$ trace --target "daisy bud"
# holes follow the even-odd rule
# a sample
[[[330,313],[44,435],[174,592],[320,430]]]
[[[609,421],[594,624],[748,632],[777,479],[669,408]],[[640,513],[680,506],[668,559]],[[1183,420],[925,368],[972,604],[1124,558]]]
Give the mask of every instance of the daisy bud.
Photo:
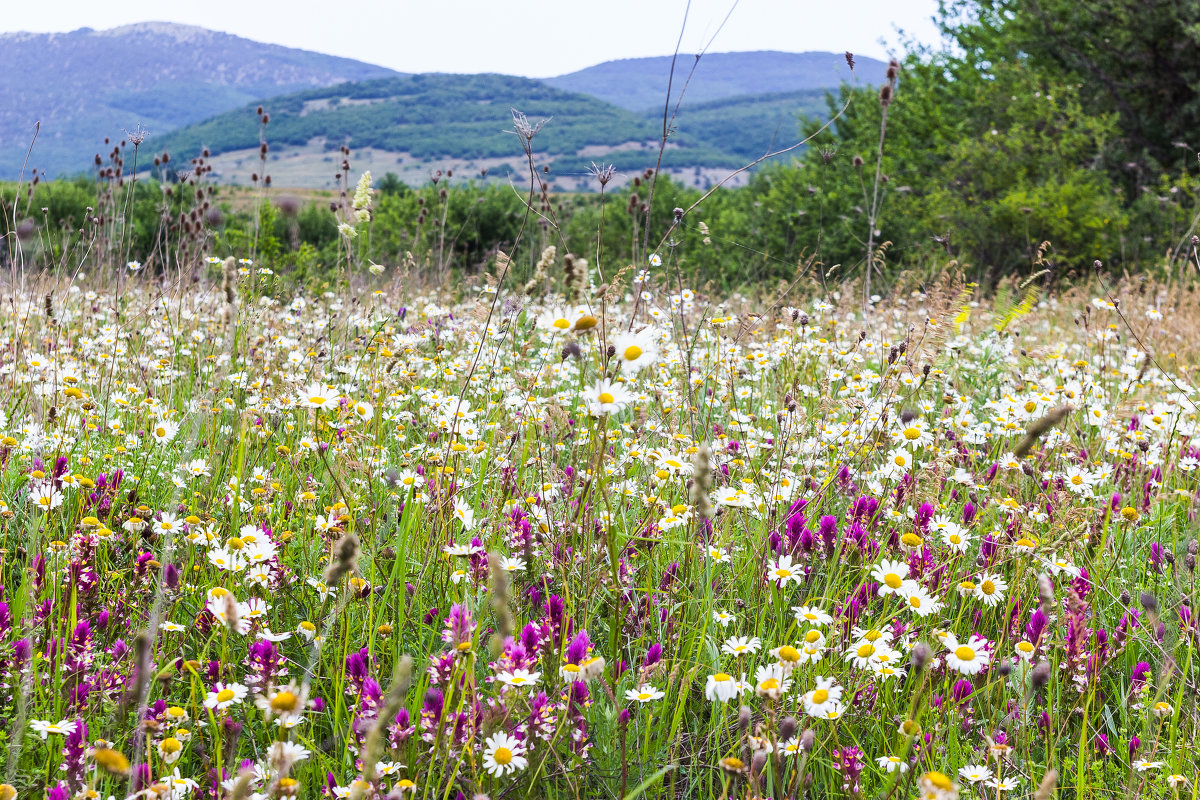
[[[741,706],[739,710],[737,722],[739,729],[744,735],[750,726],[752,712],[750,708],[746,706]]]

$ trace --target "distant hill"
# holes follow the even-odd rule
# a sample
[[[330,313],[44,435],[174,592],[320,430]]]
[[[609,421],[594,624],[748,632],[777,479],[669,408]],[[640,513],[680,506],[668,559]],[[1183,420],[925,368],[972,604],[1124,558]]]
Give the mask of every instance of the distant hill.
[[[84,28],[68,33],[0,33],[0,179],[16,178],[38,120],[42,125],[30,163],[52,175],[86,169],[92,155],[102,151],[105,136],[117,140],[140,123],[155,136],[262,98],[303,89],[400,74],[378,66],[302,50],[270,45],[194,26],[149,22],[100,31]]]
[[[52,177],[89,170],[93,159],[140,125],[150,133],[143,148],[148,155],[168,150],[183,166],[204,147],[211,148],[219,180],[245,184],[259,167],[256,104],[269,110],[270,173],[276,186],[330,187],[338,167],[337,149],[343,142],[354,148],[353,168],[398,173],[407,183],[422,183],[435,168],[502,176],[525,170],[509,109],[550,121],[535,143],[540,163],[553,166],[547,179],[559,187],[584,188],[590,163],[613,164],[628,177],[655,164],[670,57],[619,60],[544,81],[501,75],[403,74],[358,61],[262,43],[194,26],[149,22],[101,31],[86,28],[61,34],[0,33],[0,181],[18,176],[37,121],[42,125],[29,164]],[[863,57],[851,74],[842,54],[763,52],[705,54],[688,88],[663,165],[670,172],[699,186],[769,150],[795,142],[799,117],[825,113],[824,94],[847,79],[875,84],[882,77],[883,63]],[[695,57],[680,56],[673,92],[677,98]]]
[[[426,74],[345,84],[272,98],[266,105],[271,118],[267,131],[271,154],[267,170],[276,185],[330,186],[338,165],[337,148],[346,143],[353,149],[355,169],[370,168],[377,174],[392,170],[411,183],[426,180],[429,169],[451,166],[503,175],[526,170],[520,142],[513,133],[512,108],[525,113],[531,122],[549,120],[534,142],[539,164],[551,164],[554,178],[581,179],[590,162],[612,163],[623,171],[639,171],[654,164],[661,122],[585,95],[559,90],[537,80],[493,74],[473,75]],[[155,150],[167,149],[181,165],[207,147],[213,156],[219,179],[244,183],[249,170],[257,169],[258,123],[250,105],[156,139]],[[671,139],[670,163],[678,167],[725,167],[741,161],[736,155],[711,145],[690,126]],[[786,135],[795,136],[795,116]]]
[[[833,89],[852,78],[868,84],[881,83],[886,64],[873,58],[855,57],[855,70],[852,74],[842,53],[815,52],[793,53],[773,51],[706,53],[696,65],[694,55],[679,54],[671,94],[677,97],[694,63],[696,71],[684,95],[684,105],[714,101],[740,96]],[[563,90],[588,94],[632,111],[663,110],[672,58],[664,56],[609,61],[575,72],[544,80],[550,85]]]

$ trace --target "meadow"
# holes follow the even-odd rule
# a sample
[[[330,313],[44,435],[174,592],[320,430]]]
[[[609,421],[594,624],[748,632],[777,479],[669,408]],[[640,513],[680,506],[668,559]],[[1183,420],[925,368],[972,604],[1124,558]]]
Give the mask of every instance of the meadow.
[[[1188,275],[1127,279],[1099,269],[1072,288],[1014,279],[986,298],[951,265],[938,283],[865,302],[860,288],[801,277],[781,291],[722,295],[684,283],[670,248],[605,276],[583,258],[545,248],[528,282],[505,281],[506,256],[481,280],[423,290],[402,267],[347,269],[331,287],[297,284],[248,258],[219,258],[178,276],[129,264],[81,275],[13,271],[4,289],[0,360],[0,707],[4,770],[0,798],[438,798],[1189,797],[1197,794],[1196,519],[1200,457],[1195,328],[1200,309]]]

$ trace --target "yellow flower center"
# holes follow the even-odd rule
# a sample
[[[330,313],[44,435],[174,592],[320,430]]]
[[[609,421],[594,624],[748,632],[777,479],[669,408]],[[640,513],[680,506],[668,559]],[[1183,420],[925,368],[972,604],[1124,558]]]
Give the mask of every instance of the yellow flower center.
[[[628,361],[634,361],[641,357],[643,349],[636,345],[630,345],[623,351],[623,358]]]
[[[608,392],[601,392],[598,398],[599,402],[603,404],[612,404],[615,400],[614,396]]]
[[[161,742],[160,747],[161,751],[165,754],[175,753],[180,751],[182,747],[181,743],[173,737],[168,737]]]
[[[497,747],[493,755],[493,758],[496,763],[500,765],[507,765],[512,761],[513,755],[512,751],[510,749],[503,747]]]
[[[217,695],[217,702],[227,702],[233,699],[235,695],[234,691],[230,689],[222,689]]]
[[[271,708],[276,711],[291,711],[295,709],[298,699],[294,693],[285,690],[277,693],[271,700]]]
[[[860,658],[868,658],[875,654],[876,648],[871,644],[867,643],[860,646],[857,651],[857,656]]]
[[[805,637],[805,641],[810,644],[817,642],[821,638],[821,634],[815,630],[811,630],[806,633]]]
[[[932,786],[943,791],[950,791],[954,788],[951,780],[945,774],[938,772],[927,772],[924,777]]]
[[[561,330],[565,330],[570,328],[570,321],[561,317],[554,320],[551,324],[554,328]]]
[[[973,660],[975,656],[975,652],[972,648],[965,646],[960,646],[955,651],[955,657],[962,661],[969,661]]]
[[[905,429],[903,433],[904,437],[908,440],[915,440],[919,438],[921,433],[920,430],[914,427],[910,427]]]
[[[799,660],[800,654],[797,649],[789,645],[785,645],[779,649],[778,653],[781,660],[790,662]]]
[[[914,595],[908,599],[912,608],[920,608],[922,604],[922,601],[920,597],[916,595]]]
[[[898,574],[894,573],[888,573],[885,577],[884,581],[887,586],[893,589],[897,589],[901,586],[902,580]]]
[[[984,594],[989,595],[993,594],[996,590],[995,584],[990,580],[985,580],[981,585],[981,590]]]
[[[812,697],[812,701],[817,704],[823,703],[827,701],[829,697],[829,692],[824,689],[819,689],[814,691]]]
[[[713,675],[713,681],[720,683],[726,682],[731,680],[731,675],[724,673],[717,673]]]
[[[774,678],[768,678],[761,683],[761,688],[764,690],[771,690],[778,689],[780,684],[778,680]]]

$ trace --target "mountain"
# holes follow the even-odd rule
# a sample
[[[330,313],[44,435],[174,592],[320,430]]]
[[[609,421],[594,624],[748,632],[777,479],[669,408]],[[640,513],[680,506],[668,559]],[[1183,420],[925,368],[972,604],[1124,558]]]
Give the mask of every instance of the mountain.
[[[513,133],[512,108],[524,113],[530,122],[548,121],[532,142],[539,164],[553,167],[549,180],[583,181],[590,161],[613,163],[623,171],[639,171],[654,164],[661,122],[585,95],[559,90],[538,80],[493,74],[470,75],[426,74],[351,83],[274,97],[265,104],[271,119],[266,131],[270,152],[267,171],[276,185],[332,186],[340,159],[336,151],[344,144],[351,146],[355,171],[367,168],[380,175],[391,170],[409,182],[422,182],[435,167],[477,172],[487,169],[492,175],[523,174],[527,168],[520,139]],[[207,147],[220,180],[246,184],[249,173],[258,169],[259,128],[252,104],[156,139],[155,150],[167,149],[181,165]],[[671,161],[693,169],[729,166],[739,159],[682,130],[671,142]]]
[[[881,83],[886,64],[875,59],[856,56],[854,72],[849,69],[844,54],[824,52],[791,53],[776,51],[705,53],[697,63],[694,55],[680,54],[676,61],[671,96],[677,98],[693,66],[696,70],[684,94],[684,105],[709,102],[740,96],[834,89],[844,81],[859,81],[869,84]],[[550,85],[568,91],[588,94],[632,111],[657,110],[661,116],[671,69],[672,56],[611,60],[576,72],[544,80]]]
[[[95,153],[104,152],[104,138],[121,139],[125,130],[134,130],[139,123],[155,136],[259,99],[308,88],[399,75],[392,70],[344,58],[262,43],[194,26],[149,22],[99,31],[85,28],[66,33],[0,33],[0,179],[16,179],[38,122],[42,124],[29,164],[51,175],[85,169]]]
[[[350,144],[354,168],[397,173],[408,183],[423,182],[434,169],[487,172],[495,177],[524,172],[520,144],[512,134],[511,108],[550,121],[535,143],[540,163],[553,167],[546,179],[558,187],[587,187],[590,163],[614,164],[627,178],[655,164],[662,125],[662,108],[670,57],[617,60],[545,81],[500,75],[404,74],[353,60],[267,44],[194,26],[149,22],[99,31],[85,28],[68,33],[0,33],[0,181],[18,177],[37,122],[42,123],[28,165],[50,176],[85,171],[131,130],[149,131],[141,151],[148,156],[166,150],[183,166],[205,146],[213,152],[219,180],[246,183],[259,168],[256,105],[263,104],[271,115],[266,137],[271,147],[267,172],[275,185],[328,187],[339,167],[338,146]],[[824,93],[847,79],[869,83],[881,79],[883,63],[863,57],[852,74],[841,54],[762,51],[679,57],[673,93],[677,98],[689,70],[696,64],[663,163],[668,172],[698,185],[795,139],[799,117],[824,113]]]

